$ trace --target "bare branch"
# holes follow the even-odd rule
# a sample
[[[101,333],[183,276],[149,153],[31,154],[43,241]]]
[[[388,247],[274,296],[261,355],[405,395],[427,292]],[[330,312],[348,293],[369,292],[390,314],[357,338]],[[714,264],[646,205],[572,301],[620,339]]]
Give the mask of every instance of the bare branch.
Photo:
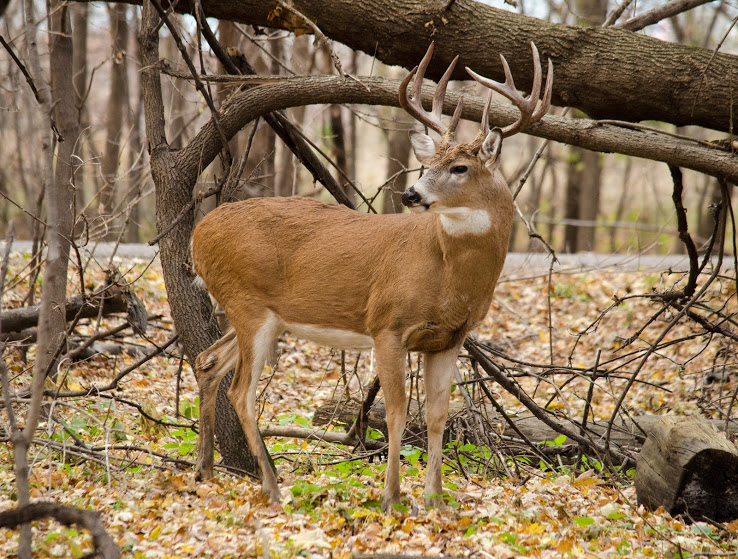
[[[724,178],[731,182],[738,182],[738,167],[730,150],[718,145],[708,146],[648,131],[632,130],[587,119],[569,119],[554,115],[548,115],[526,130],[528,134],[607,153],[612,152],[655,160]],[[227,108],[230,118],[223,125],[227,136],[232,135],[259,115],[288,107],[322,103],[330,104],[357,103],[397,106],[400,82],[396,80],[368,77],[361,78],[363,84],[370,87],[370,91],[350,80],[342,80],[335,76],[285,78],[278,86],[264,86],[237,93],[232,98]],[[208,123],[185,149],[175,155],[182,169],[191,168],[194,177],[199,165],[211,161],[218,153],[217,131]],[[490,109],[490,124],[502,126],[516,121],[517,110],[503,103],[493,103]],[[480,120],[486,100],[466,94],[462,118],[474,121]],[[444,114],[452,114],[458,102],[459,94],[449,91],[444,108]],[[432,88],[423,87],[424,100],[432,100]]]
[[[672,0],[665,4],[659,6],[640,15],[632,18],[621,24],[614,25],[614,27],[632,31],[637,31],[642,29],[647,26],[654,24],[662,20],[690,10],[701,5],[714,1],[715,0]]]
[[[191,61],[177,29],[173,24],[167,13],[164,10],[158,0],[151,0],[151,3],[159,14],[160,18],[164,21],[168,28],[183,59],[189,68],[195,82],[196,88],[201,94],[205,100],[211,112],[214,123],[222,141],[222,147],[225,151],[229,166],[232,158],[228,147],[228,143],[221,127],[219,113],[213,102],[211,97],[204,85],[200,80],[196,69]]]
[[[343,433],[317,429],[312,429],[290,426],[269,425],[261,428],[260,431],[263,437],[277,437],[296,438],[334,443],[349,446],[354,445],[356,441],[351,433]],[[386,443],[370,439],[365,441],[366,448],[373,450],[378,450],[385,447]]]
[[[633,0],[623,0],[618,6],[609,13],[605,21],[602,26],[607,27],[612,26],[620,17],[625,10],[629,7]]]
[[[294,7],[281,0],[277,0],[278,4],[283,8],[287,10],[303,20],[303,21],[313,32],[319,44],[324,44],[328,49],[334,65],[338,73],[343,78],[347,77],[342,68],[341,61],[333,49],[330,41],[315,23]]]
[[[59,522],[68,526],[76,524],[91,532],[94,547],[97,554],[106,559],[118,559],[120,555],[119,549],[103,526],[99,512],[50,502],[38,502],[0,512],[0,526],[12,528],[48,517],[52,517]]]

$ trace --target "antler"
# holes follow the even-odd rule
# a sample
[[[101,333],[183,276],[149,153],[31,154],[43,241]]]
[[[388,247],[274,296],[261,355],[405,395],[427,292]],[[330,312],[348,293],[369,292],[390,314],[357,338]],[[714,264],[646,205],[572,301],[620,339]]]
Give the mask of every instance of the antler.
[[[443,137],[444,141],[452,140],[460,118],[463,104],[463,95],[460,99],[454,112],[450,126],[445,127],[441,119],[446,88],[459,57],[455,57],[437,85],[432,104],[431,112],[427,112],[423,107],[421,94],[423,79],[434,49],[434,43],[431,43],[419,66],[415,67],[405,78],[400,87],[399,101],[402,108],[418,121],[437,132]],[[415,77],[411,91],[409,91],[409,83]]]
[[[550,107],[553,79],[553,66],[549,58],[546,82],[546,87],[544,91],[542,103],[538,105],[541,87],[541,67],[539,54],[535,44],[531,42],[534,66],[534,75],[533,84],[530,96],[526,98],[517,90],[507,62],[504,56],[500,54],[505,76],[505,83],[503,84],[477,74],[467,67],[466,70],[472,78],[484,86],[505,96],[517,106],[521,113],[519,119],[514,123],[502,129],[503,137],[508,137],[526,128],[541,119],[546,113]],[[482,123],[482,137],[486,136],[489,130],[488,113],[492,91],[490,91],[489,98],[484,111]]]

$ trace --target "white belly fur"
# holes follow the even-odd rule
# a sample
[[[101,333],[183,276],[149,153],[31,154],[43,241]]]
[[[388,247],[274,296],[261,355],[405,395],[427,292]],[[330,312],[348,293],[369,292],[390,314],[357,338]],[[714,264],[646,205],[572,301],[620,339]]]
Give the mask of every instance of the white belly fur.
[[[327,328],[308,324],[286,323],[285,328],[298,337],[310,340],[316,343],[339,349],[350,349],[361,350],[370,349],[374,347],[373,339],[369,336],[346,330]]]

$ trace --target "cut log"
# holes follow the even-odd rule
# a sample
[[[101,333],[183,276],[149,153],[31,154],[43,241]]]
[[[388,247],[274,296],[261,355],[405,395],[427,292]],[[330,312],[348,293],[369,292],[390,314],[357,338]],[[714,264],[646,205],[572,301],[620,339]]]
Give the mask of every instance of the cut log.
[[[635,483],[638,503],[652,509],[662,506],[673,515],[686,513],[693,519],[707,518],[719,522],[726,522],[738,518],[738,449],[720,433],[716,432],[706,421],[693,417],[666,416],[661,418],[650,432],[637,461]]]

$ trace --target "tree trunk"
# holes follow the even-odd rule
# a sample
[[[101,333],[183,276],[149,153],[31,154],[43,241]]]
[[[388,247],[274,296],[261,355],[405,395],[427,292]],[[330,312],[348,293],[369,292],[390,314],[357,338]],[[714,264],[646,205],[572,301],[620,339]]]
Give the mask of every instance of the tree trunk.
[[[187,104],[183,92],[192,90],[191,86],[186,80],[177,78],[171,83],[165,82],[168,100],[169,115],[168,129],[168,133],[171,140],[169,146],[174,149],[180,149],[186,142],[186,123],[185,112],[187,108]],[[173,40],[170,36],[166,36],[163,42],[164,58],[178,61],[180,55]],[[169,16],[176,25],[181,28],[183,25],[181,17],[173,14]],[[192,59],[192,49],[188,49],[188,53]]]
[[[342,109],[340,105],[335,104],[330,106],[325,116],[327,132],[334,162],[337,168],[335,174],[349,200],[354,204],[356,198],[355,193],[344,177],[353,178],[352,169],[349,168],[347,152],[348,152],[348,140],[343,120]],[[329,45],[324,44],[317,54],[320,62],[320,71],[324,74],[331,74],[335,72]]]
[[[593,118],[634,121],[659,120],[679,125],[696,125],[728,132],[731,125],[732,88],[738,77],[738,56],[714,52],[710,49],[675,44],[617,28],[577,27],[547,22],[467,0],[440,3],[415,0],[332,0],[293,0],[292,5],[318,25],[327,36],[389,64],[412,69],[422,57],[430,40],[436,41],[436,54],[425,76],[437,80],[455,55],[463,52],[464,58],[453,78],[467,79],[463,65],[500,82],[505,79],[496,53],[503,52],[514,71],[518,89],[529,90],[533,81],[529,42],[534,41],[543,56],[552,58],[555,70],[553,104],[575,107]],[[203,4],[207,16],[261,26],[313,32],[286,9],[276,9],[273,2],[212,0]],[[176,5],[177,11],[192,13],[192,0],[184,0]]]
[[[260,119],[253,140],[249,157],[244,169],[244,174],[247,178],[245,191],[241,193],[240,198],[268,196],[274,195],[275,183],[275,160],[276,136],[273,129]],[[244,54],[246,58],[259,75],[270,75],[275,69],[272,62],[252,43],[250,42],[244,46]]]
[[[383,208],[383,213],[402,213],[403,207],[401,200],[402,194],[405,191],[407,183],[407,173],[401,171],[406,170],[410,159],[411,146],[407,131],[390,130],[386,132],[387,142],[387,157],[386,178],[389,182],[385,185]]]
[[[73,157],[78,137],[78,114],[75,106],[72,82],[72,50],[71,29],[68,6],[53,2],[49,8],[50,20],[49,46],[51,87],[46,86],[40,66],[32,0],[27,0],[24,6],[30,63],[29,68],[38,89],[41,106],[45,113],[43,121],[48,143],[44,148],[47,196],[48,246],[37,342],[37,352],[32,381],[33,398],[27,415],[25,431],[13,433],[13,451],[18,492],[18,506],[28,505],[30,501],[29,484],[30,469],[27,452],[41,413],[41,396],[46,379],[46,372],[54,369],[56,349],[64,342],[66,324],[63,311],[65,298],[68,258],[74,216],[73,177]],[[21,526],[18,555],[19,559],[31,559],[31,528],[29,523]],[[64,142],[59,142],[55,176],[52,156],[50,131],[52,119]]]
[[[299,178],[301,167],[292,152],[283,145],[278,159],[279,165],[275,187],[275,194],[279,196],[288,196],[298,193]],[[306,35],[293,38],[290,67],[298,74],[307,74],[312,56],[310,37]],[[301,126],[305,115],[305,107],[297,107],[288,111],[290,118],[297,126]]]
[[[730,522],[738,517],[738,449],[723,434],[716,432],[708,422],[697,417],[664,416],[651,430],[638,458],[634,481],[638,504],[653,510],[663,506],[672,516],[687,513],[691,519],[698,520],[707,518],[715,522]]]
[[[75,155],[79,133],[78,111],[74,101],[74,89],[72,81],[72,44],[69,11],[68,6],[59,6],[51,19],[54,32],[50,35],[50,63],[52,114],[58,130],[63,140],[58,143],[54,178],[47,193],[48,253],[44,275],[40,324],[38,338],[37,360],[34,369],[34,375],[54,370],[52,363],[54,354],[63,342],[66,330],[66,318],[63,311],[66,297],[66,288],[70,246],[75,215],[74,173],[77,162]],[[47,308],[49,315],[43,313]]]
[[[88,22],[89,4],[76,3],[69,5],[72,11],[73,43],[73,60],[72,64],[75,104],[79,114],[78,118],[81,132],[79,151],[83,161],[93,161],[95,157],[89,132],[89,115],[86,109],[86,101],[88,85],[87,53],[88,49]],[[97,184],[87,166],[83,166],[77,177],[77,201],[78,207],[85,207],[87,199],[92,199],[95,194],[90,192],[91,186]]]
[[[131,187],[129,191],[130,217],[126,233],[126,241],[130,243],[141,243],[141,227],[144,216],[142,211],[143,202],[141,198],[146,180],[146,175],[144,171],[146,164],[146,155],[143,150],[141,123],[141,114],[143,103],[138,70],[133,75],[133,79],[129,84],[129,90],[134,101],[128,113],[128,124],[130,128],[129,151],[130,171],[129,175]],[[138,46],[134,36],[130,36],[129,43],[135,53],[128,60],[139,60]],[[133,35],[138,27],[138,13],[134,10],[132,24],[129,29],[129,34]]]
[[[81,112],[84,104],[84,100],[87,92],[87,58],[88,18],[89,5],[84,3],[80,3],[71,5],[73,21],[73,35],[72,39],[73,43],[73,82],[76,106]],[[82,114],[80,115],[79,122],[83,122]]]
[[[712,177],[704,176],[703,190],[698,209],[697,207],[698,217],[697,235],[699,244],[707,242],[712,235],[715,227],[715,215],[714,210],[722,199],[719,186],[716,180]],[[679,244],[683,246],[681,242]]]
[[[110,24],[112,40],[112,61],[110,90],[107,109],[106,139],[102,162],[102,173],[104,182],[100,197],[100,213],[109,221],[108,228],[113,226],[112,216],[115,211],[115,187],[120,157],[120,147],[122,132],[124,109],[127,105],[128,97],[127,74],[127,48],[128,30],[126,5],[116,4],[110,9]],[[111,239],[115,236],[106,235]]]
[[[565,218],[572,221],[565,224],[564,243],[563,252],[595,251],[595,227],[592,223],[597,219],[599,206],[601,167],[598,153],[574,146],[569,148],[568,176],[565,197]]]
[[[174,222],[182,208],[190,202],[194,183],[192,169],[177,165],[166,139],[164,125],[164,110],[158,61],[158,33],[152,33],[160,20],[151,3],[145,2],[139,41],[142,67],[141,82],[146,120],[146,136],[149,146],[151,170],[156,192],[156,219],[157,231],[163,231]],[[195,222],[191,211],[159,241],[161,262],[173,321],[181,339],[183,347],[192,363],[195,357],[218,339],[220,333],[210,300],[206,292],[194,284],[189,268],[189,244]],[[218,406],[216,420],[216,435],[224,464],[255,473],[260,471],[250,452],[233,406]],[[225,379],[220,386],[227,385]]]
[[[595,222],[598,215],[599,205],[601,168],[600,159],[598,154],[573,145],[570,149],[566,198],[566,206],[567,212],[565,217],[571,220],[580,220],[586,222]],[[584,223],[568,223],[565,228],[565,252],[595,251],[595,226]],[[577,0],[576,5],[579,25],[587,27],[600,27],[607,16],[607,10],[608,0]]]

